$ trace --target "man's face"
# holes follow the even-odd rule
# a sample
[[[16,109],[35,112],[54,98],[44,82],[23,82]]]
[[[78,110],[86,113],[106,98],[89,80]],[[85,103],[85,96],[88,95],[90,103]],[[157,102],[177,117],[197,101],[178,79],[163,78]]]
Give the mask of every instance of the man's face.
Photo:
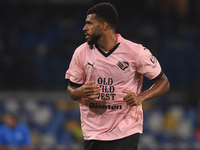
[[[11,115],[5,115],[4,118],[4,123],[8,125],[8,126],[12,128],[15,127],[16,123],[17,122],[15,117]]]
[[[87,14],[86,23],[83,29],[83,30],[85,33],[87,41],[89,45],[96,44],[99,39],[100,39],[102,35],[101,30],[101,23],[97,18],[96,14],[89,14],[88,16]]]

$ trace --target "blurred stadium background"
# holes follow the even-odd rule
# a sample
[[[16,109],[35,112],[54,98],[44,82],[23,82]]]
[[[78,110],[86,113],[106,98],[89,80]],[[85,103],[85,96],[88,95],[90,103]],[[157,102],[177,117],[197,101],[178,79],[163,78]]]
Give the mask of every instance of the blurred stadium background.
[[[32,149],[41,150],[82,150],[82,135],[80,127],[78,103],[71,101],[66,90],[67,85],[64,80],[65,72],[67,69],[75,48],[85,41],[82,29],[85,22],[85,14],[87,9],[102,0],[0,0],[0,113],[7,111],[16,112],[19,116],[20,121],[26,123],[30,128],[33,141]],[[200,0],[110,0],[110,2],[116,6],[119,14],[119,22],[116,31],[126,38],[138,43],[142,43],[146,48],[147,46],[159,60],[163,69],[171,84],[171,90],[166,94],[158,98],[148,101],[143,104],[144,110],[144,133],[140,139],[139,150],[200,150],[200,144],[200,69]],[[145,80],[144,90],[153,83]]]

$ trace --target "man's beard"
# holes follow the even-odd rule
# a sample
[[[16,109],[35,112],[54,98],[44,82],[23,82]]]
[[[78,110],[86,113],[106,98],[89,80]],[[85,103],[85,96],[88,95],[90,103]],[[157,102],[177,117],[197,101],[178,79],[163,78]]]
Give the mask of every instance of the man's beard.
[[[91,45],[96,44],[99,39],[100,39],[102,35],[98,34],[99,35],[92,35],[90,36],[90,40],[87,41],[89,45]]]

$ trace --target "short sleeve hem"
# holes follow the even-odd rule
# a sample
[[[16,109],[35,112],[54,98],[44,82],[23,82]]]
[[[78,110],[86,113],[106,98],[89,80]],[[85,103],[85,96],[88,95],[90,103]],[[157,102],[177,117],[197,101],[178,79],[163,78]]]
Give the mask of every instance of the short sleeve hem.
[[[161,78],[163,75],[164,74],[162,70],[161,70],[160,74],[156,77],[151,80],[154,81],[155,81]]]

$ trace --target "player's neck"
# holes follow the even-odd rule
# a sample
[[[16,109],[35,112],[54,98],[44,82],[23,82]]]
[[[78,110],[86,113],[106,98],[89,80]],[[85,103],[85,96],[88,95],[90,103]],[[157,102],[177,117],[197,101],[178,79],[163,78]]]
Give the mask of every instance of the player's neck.
[[[107,34],[101,37],[97,43],[98,47],[102,50],[107,52],[111,50],[117,43],[117,38],[115,34],[116,33],[110,33],[112,34]]]

